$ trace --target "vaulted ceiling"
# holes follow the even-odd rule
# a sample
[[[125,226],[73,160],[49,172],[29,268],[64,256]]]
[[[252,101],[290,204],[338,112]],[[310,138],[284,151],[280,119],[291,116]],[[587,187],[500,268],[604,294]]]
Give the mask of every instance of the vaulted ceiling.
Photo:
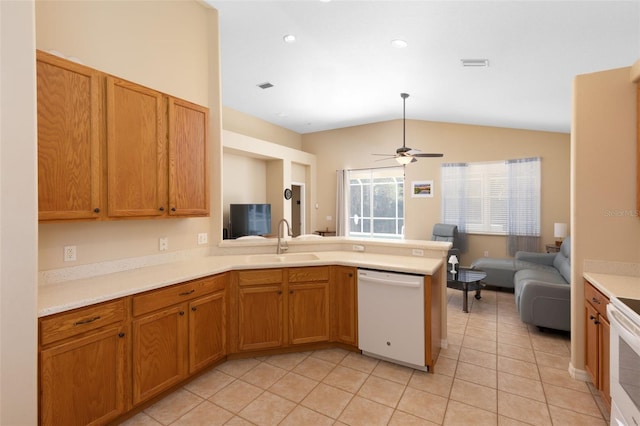
[[[572,81],[575,75],[629,66],[640,58],[640,1],[421,1],[307,0],[283,1],[205,0],[219,11],[222,73],[222,103],[226,106],[300,133],[304,133],[402,118],[401,92],[410,93],[406,106],[407,118],[414,119],[563,132],[570,132]],[[464,67],[461,59],[487,59],[489,67]],[[408,45],[403,48],[393,47],[392,40],[404,40]],[[284,35],[295,35],[295,43],[285,43]],[[257,86],[268,82],[274,86],[264,89]]]

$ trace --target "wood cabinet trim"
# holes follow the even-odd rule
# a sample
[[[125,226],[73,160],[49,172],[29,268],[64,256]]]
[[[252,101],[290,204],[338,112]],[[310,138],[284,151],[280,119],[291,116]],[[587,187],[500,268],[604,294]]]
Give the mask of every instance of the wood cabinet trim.
[[[135,317],[187,301],[189,301],[206,295],[218,290],[225,289],[227,281],[226,273],[216,275],[166,287],[150,291],[132,296],[132,313]]]
[[[78,309],[50,316],[44,317],[40,319],[40,341],[42,346],[46,346],[53,343],[88,332],[116,323],[124,321],[126,318],[125,299],[117,299],[117,300]]]

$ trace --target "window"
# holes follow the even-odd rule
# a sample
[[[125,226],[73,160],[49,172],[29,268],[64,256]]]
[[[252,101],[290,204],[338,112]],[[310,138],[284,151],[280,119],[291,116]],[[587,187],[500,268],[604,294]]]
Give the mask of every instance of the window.
[[[347,193],[348,223],[348,235],[354,237],[385,238],[402,238],[404,223],[404,171],[402,167],[359,170],[352,170],[348,172],[349,189]]]
[[[526,237],[540,237],[540,158],[526,158],[522,159],[487,163],[476,163],[442,164],[442,212],[443,222],[457,224],[462,232],[504,235]]]

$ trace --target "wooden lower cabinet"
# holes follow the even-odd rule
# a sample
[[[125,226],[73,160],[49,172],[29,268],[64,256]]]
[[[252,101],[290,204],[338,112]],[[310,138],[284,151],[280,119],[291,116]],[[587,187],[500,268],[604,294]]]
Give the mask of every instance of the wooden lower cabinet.
[[[289,312],[289,333],[290,343],[294,345],[308,343],[329,341],[330,328],[329,315],[329,283],[328,282],[289,284],[289,298],[288,302]]]
[[[226,356],[226,293],[223,289],[209,296],[203,297],[194,301],[189,304],[189,374],[193,373]]]
[[[238,314],[239,318],[238,341],[240,351],[258,350],[281,347],[284,343],[284,337],[283,333],[284,327],[283,290],[281,285],[263,285],[243,287],[239,288],[239,305]]]
[[[114,301],[39,319],[40,336],[39,369],[40,378],[39,383],[40,425],[93,425],[104,424],[118,417],[130,408],[129,392],[131,380],[129,357],[130,343],[129,326],[126,320],[127,315],[124,299]]]
[[[225,301],[227,273],[200,279],[136,295],[132,297],[133,325],[133,404],[137,405],[155,396],[181,382],[191,374],[226,356],[226,314]]]
[[[590,376],[594,385],[598,390],[603,401],[611,408],[610,384],[610,325],[606,311],[606,306],[609,302],[609,299],[599,291],[589,282],[585,281],[584,287],[585,299],[585,369]]]
[[[180,382],[186,377],[187,372],[186,363],[188,348],[187,344],[188,318],[185,305],[179,305],[133,320],[133,404],[138,404],[154,396]]]
[[[332,277],[330,283],[331,289],[332,327],[331,340],[355,346],[358,344],[357,335],[358,328],[357,317],[357,268],[353,267],[339,266],[332,266],[331,271]]]
[[[254,351],[279,348],[287,346],[329,341],[331,328],[330,315],[330,307],[329,266],[252,270],[233,272],[232,289],[235,300],[231,301],[232,311],[237,310],[237,317],[232,320],[233,325],[230,333],[235,334],[236,342],[232,344],[231,352]]]

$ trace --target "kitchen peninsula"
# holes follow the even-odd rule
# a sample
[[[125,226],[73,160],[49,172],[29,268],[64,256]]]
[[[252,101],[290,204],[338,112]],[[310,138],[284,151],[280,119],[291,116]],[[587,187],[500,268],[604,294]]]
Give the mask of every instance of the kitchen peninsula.
[[[170,262],[149,265],[150,259],[136,259],[42,273],[39,293],[41,397],[41,424],[55,424],[68,419],[59,417],[73,412],[74,400],[102,400],[101,406],[82,404],[82,416],[103,424],[144,406],[205,369],[229,359],[338,346],[350,350],[358,350],[357,323],[357,268],[363,268],[411,274],[423,277],[425,292],[425,366],[433,372],[440,346],[446,345],[446,320],[443,259],[451,243],[420,241],[401,241],[387,242],[330,237],[317,240],[288,240],[289,253],[276,255],[273,240],[223,242],[209,252],[197,251]],[[78,386],[79,375],[94,378],[85,386]]]

